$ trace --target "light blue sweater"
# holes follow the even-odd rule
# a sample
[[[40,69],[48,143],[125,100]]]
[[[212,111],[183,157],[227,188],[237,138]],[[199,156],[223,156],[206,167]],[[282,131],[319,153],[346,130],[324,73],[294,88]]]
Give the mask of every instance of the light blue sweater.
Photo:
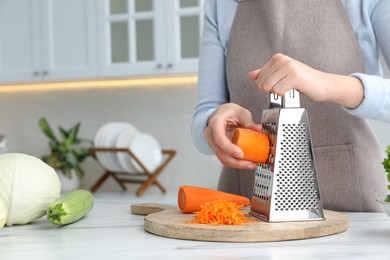
[[[390,80],[383,79],[382,70],[379,60],[379,48],[388,66],[390,65],[390,0],[342,0],[347,14],[360,45],[365,63],[366,74],[356,73],[350,75],[361,79],[364,86],[365,97],[360,106],[353,110],[345,108],[345,112],[364,118],[372,118],[390,123]],[[239,0],[206,0],[204,8],[205,14],[199,66],[198,83],[198,97],[192,122],[191,131],[194,144],[200,152],[207,154],[213,153],[209,147],[203,133],[206,127],[208,118],[215,109],[222,104],[229,102],[225,71],[225,60],[230,31]]]

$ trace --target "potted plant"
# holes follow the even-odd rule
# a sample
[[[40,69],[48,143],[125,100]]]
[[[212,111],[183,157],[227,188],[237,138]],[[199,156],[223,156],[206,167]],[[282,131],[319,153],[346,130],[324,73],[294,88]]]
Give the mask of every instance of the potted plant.
[[[388,187],[389,191],[390,191],[390,145],[387,146],[386,154],[387,152],[387,157],[385,157],[382,163],[383,166],[385,170],[387,175],[387,179],[389,183],[387,187]],[[385,199],[385,201],[390,203],[390,193],[389,193]]]
[[[84,175],[84,171],[80,165],[90,154],[87,149],[81,145],[84,143],[91,143],[91,141],[78,138],[78,133],[80,126],[80,121],[78,123],[67,131],[60,126],[58,127],[60,135],[60,139],[55,135],[46,119],[42,117],[39,120],[39,126],[43,133],[49,138],[50,154],[44,155],[41,159],[56,170],[59,174],[60,180],[72,179],[72,175],[76,175],[75,177],[77,182],[76,186],[78,186],[79,181]],[[67,177],[61,179],[61,175]]]
[[[384,168],[387,175],[388,184],[387,186],[389,190],[390,191],[390,145],[388,145],[387,148],[386,152],[386,156],[383,161],[382,164]],[[377,201],[380,205],[383,211],[390,217],[390,192],[384,198],[378,198]]]

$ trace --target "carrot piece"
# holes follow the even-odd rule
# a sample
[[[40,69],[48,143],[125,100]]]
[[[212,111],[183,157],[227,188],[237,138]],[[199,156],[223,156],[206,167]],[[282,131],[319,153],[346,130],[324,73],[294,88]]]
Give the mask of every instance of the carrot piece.
[[[224,199],[228,201],[233,202],[242,207],[250,204],[250,200],[246,197],[216,190],[193,186],[180,186],[178,193],[178,205],[180,210],[184,213],[193,213],[201,209],[201,205],[209,201],[217,199]]]
[[[236,145],[241,148],[244,154],[243,159],[249,161],[256,163],[266,163],[270,149],[270,145],[268,137],[266,134],[249,129],[243,128],[237,128],[233,133],[232,139],[232,143]]]
[[[205,203],[201,206],[201,210],[197,212],[195,217],[192,219],[185,222],[188,223],[207,224],[215,226],[218,225],[242,225],[249,222],[254,222],[253,220],[249,220],[239,209],[239,206],[233,202],[230,202],[226,200],[220,199],[216,199],[218,200],[213,200]]]

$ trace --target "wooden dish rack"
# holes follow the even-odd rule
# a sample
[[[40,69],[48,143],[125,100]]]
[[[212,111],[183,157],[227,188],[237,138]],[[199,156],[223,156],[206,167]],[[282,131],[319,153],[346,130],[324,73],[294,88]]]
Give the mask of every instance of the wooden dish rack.
[[[105,181],[111,176],[119,185],[123,191],[127,191],[125,184],[128,183],[141,183],[141,185],[136,192],[136,196],[141,196],[147,189],[150,185],[154,184],[165,194],[166,190],[162,184],[156,179],[166,167],[169,164],[176,154],[176,150],[166,149],[162,149],[163,159],[162,163],[153,171],[149,171],[145,166],[129,148],[108,148],[90,147],[89,151],[97,162],[99,163],[95,153],[102,152],[108,152],[115,153],[122,152],[126,153],[136,161],[143,171],[135,173],[121,172],[113,172],[106,169],[102,176],[99,178],[91,188],[91,192],[96,192]],[[137,176],[145,177],[145,180],[133,178]]]

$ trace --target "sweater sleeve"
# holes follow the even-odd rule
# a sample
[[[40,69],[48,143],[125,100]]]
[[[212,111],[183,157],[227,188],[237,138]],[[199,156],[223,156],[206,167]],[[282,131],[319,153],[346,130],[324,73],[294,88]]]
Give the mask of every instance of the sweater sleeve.
[[[204,137],[203,133],[207,125],[208,118],[215,109],[222,104],[228,102],[228,90],[226,85],[225,64],[225,47],[219,36],[219,28],[222,24],[218,24],[218,18],[217,20],[218,10],[217,1],[213,0],[205,1],[204,10],[205,12],[202,38],[199,61],[198,86],[197,100],[191,126],[191,133],[194,145],[201,152],[205,154],[213,154],[213,153]]]
[[[371,75],[359,73],[355,73],[350,75],[360,79],[364,87],[364,99],[358,107],[354,109],[345,109],[348,113],[365,118],[370,118],[386,122],[390,122],[390,80],[382,77],[382,75]],[[381,0],[377,1],[371,1],[376,3],[371,7],[372,11],[370,17],[371,26],[378,46],[383,56],[388,67],[390,67],[390,45],[388,44],[390,41],[390,1],[386,0]],[[364,42],[364,38],[359,40]]]

